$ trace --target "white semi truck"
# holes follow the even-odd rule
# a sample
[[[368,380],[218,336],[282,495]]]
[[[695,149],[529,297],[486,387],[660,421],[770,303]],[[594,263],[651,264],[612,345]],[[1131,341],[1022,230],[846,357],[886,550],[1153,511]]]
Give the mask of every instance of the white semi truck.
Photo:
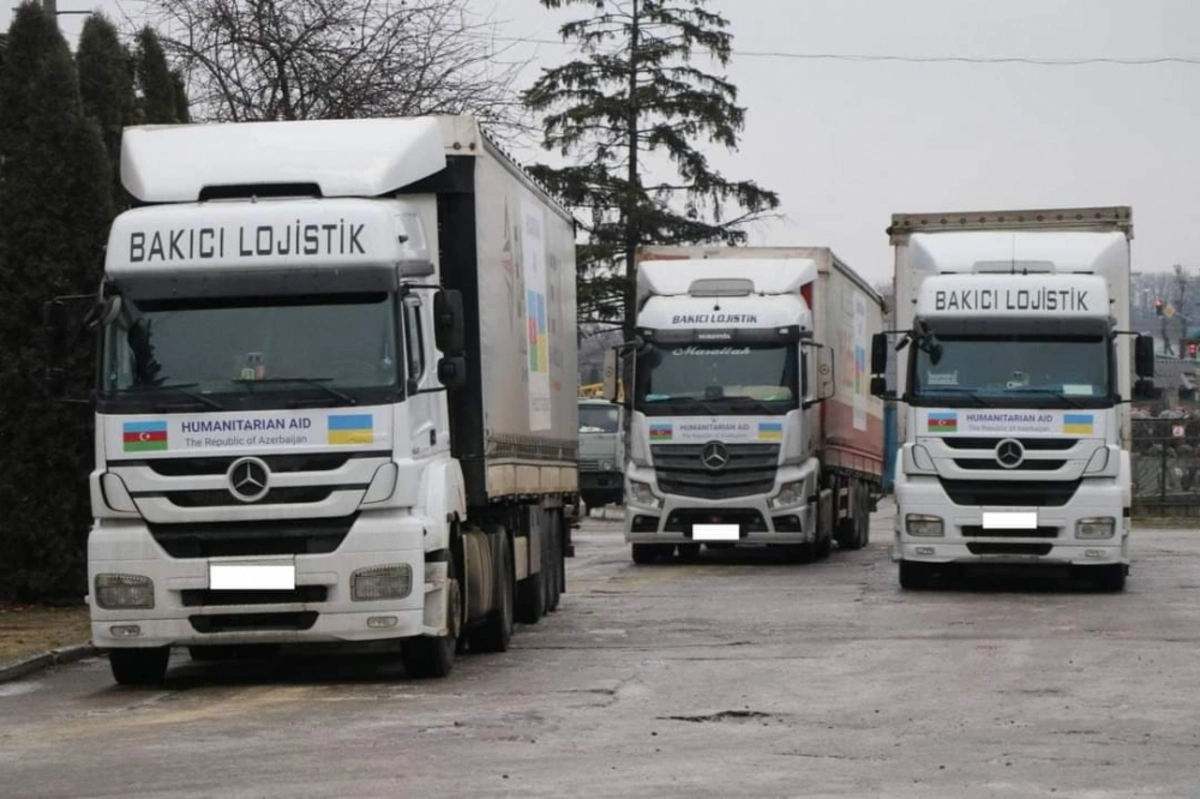
[[[779,546],[799,561],[825,556],[836,538],[841,548],[856,549],[868,543],[870,515],[883,471],[882,403],[870,395],[866,360],[872,335],[882,330],[882,298],[826,248],[645,247],[639,254],[637,341],[632,343],[634,391],[626,393],[631,415],[625,489],[624,534],[637,564],[673,555],[693,556],[702,545],[719,548],[742,545]],[[617,371],[611,362],[605,376],[612,382]]]
[[[120,174],[137,205],[113,223],[95,321],[102,327],[88,568],[93,641],[107,651],[118,683],[151,683],[164,677],[171,646],[186,646],[199,659],[235,653],[248,645],[396,640],[411,676],[443,676],[459,650],[504,651],[516,620],[531,623],[556,606],[563,587],[571,509],[577,493],[577,435],[574,228],[572,218],[486,138],[470,117],[445,117],[131,128],[125,131]],[[61,327],[67,315],[61,302],[51,304],[50,323]]]
[[[1041,563],[1070,565],[1111,590],[1122,590],[1128,572],[1131,495],[1129,399],[1152,390],[1153,339],[1130,333],[1130,243],[1133,233],[1129,207],[894,215],[889,232],[895,251],[896,333],[876,336],[872,348],[873,393],[903,402],[895,476],[897,511],[893,550],[904,588],[926,588],[934,572],[973,563]],[[888,387],[883,377],[889,352],[899,350],[898,386]]]

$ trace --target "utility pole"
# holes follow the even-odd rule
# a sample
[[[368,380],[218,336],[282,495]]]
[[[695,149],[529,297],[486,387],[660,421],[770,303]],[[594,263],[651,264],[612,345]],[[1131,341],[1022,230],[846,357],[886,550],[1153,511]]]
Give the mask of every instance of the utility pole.
[[[1179,319],[1180,328],[1179,343],[1179,357],[1183,358],[1187,350],[1188,322],[1185,308],[1186,276],[1181,265],[1174,265],[1178,293],[1177,312]]]

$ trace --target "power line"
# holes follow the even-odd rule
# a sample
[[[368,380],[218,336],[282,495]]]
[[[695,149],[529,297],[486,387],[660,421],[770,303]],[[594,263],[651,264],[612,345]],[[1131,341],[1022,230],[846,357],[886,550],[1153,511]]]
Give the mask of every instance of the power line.
[[[1038,66],[1066,67],[1104,64],[1122,66],[1144,66],[1168,64],[1200,65],[1200,57],[1167,56],[1144,58],[1125,58],[1103,57],[1064,59],[1025,57],[916,56],[907,56],[883,54],[823,53],[802,53],[775,51],[735,50],[731,55],[739,57],[789,59],[794,60],[822,60],[856,62],[897,62],[921,64],[938,63],[957,63],[991,65],[1020,64]],[[527,37],[479,37],[511,43],[540,44],[575,47],[574,43],[558,40]]]

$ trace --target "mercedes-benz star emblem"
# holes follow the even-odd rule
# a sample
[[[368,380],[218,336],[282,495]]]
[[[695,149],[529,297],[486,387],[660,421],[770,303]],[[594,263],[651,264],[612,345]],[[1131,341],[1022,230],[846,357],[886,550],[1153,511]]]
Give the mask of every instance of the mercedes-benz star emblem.
[[[1019,441],[1012,439],[1005,439],[998,443],[995,452],[997,461],[1003,468],[1010,469],[1018,467],[1022,462],[1024,458],[1024,447]]]
[[[710,442],[704,446],[700,458],[706,468],[713,471],[718,471],[724,468],[729,462],[729,454],[725,445],[720,442]]]
[[[246,503],[251,503],[259,501],[268,493],[270,486],[270,472],[266,463],[259,458],[240,458],[234,462],[227,473],[230,493],[237,499]]]

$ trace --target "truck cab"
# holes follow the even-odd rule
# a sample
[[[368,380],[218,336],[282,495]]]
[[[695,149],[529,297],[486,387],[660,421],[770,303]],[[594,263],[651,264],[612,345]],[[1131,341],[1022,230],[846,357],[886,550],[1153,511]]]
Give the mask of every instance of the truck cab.
[[[580,494],[587,508],[602,508],[610,504],[620,504],[623,499],[623,481],[625,458],[624,433],[624,412],[621,405],[602,399],[580,399],[579,404],[579,474]]]
[[[935,571],[972,563],[1034,563],[1067,565],[1119,590],[1128,571],[1131,491],[1128,416],[1134,350],[1140,377],[1152,373],[1152,341],[1139,336],[1133,348],[1129,331],[1129,231],[1118,218],[1092,229],[1082,223],[1037,226],[1031,211],[1010,229],[912,230],[914,216],[897,217],[893,234],[899,239],[896,269],[898,333],[875,340],[872,366],[877,392],[905,403],[894,485],[898,509],[893,550],[904,587],[926,587]],[[889,395],[882,379],[889,351],[898,351],[900,391]],[[1006,215],[961,215],[996,226]]]

